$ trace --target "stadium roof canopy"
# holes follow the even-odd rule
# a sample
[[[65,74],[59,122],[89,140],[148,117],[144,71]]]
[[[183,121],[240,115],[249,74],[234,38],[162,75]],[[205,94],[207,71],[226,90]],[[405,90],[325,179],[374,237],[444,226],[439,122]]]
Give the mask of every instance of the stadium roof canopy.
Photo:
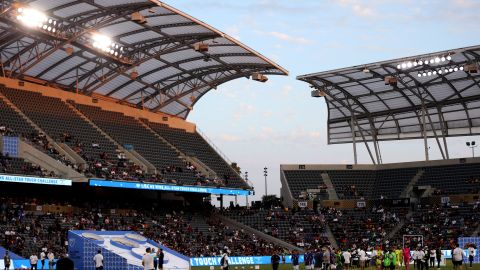
[[[241,77],[248,77],[255,73],[286,75],[287,71],[270,60],[236,40],[208,25],[182,12],[159,1],[136,0],[31,0],[27,1],[0,1],[0,52],[3,71],[6,76],[22,79],[30,78],[39,82],[60,87],[70,91],[76,90],[87,95],[102,95],[127,103],[185,118],[194,105],[205,93],[223,83]],[[108,37],[108,44],[114,44],[109,49],[103,50],[93,43],[99,36],[103,38]],[[197,44],[208,44],[208,51],[194,49]],[[42,20],[36,25],[39,16],[45,16],[47,20]],[[42,15],[30,12],[33,9],[40,11]]]
[[[480,60],[480,46],[468,47],[368,64],[300,76],[296,78],[310,84],[316,91],[317,95],[324,96],[328,107],[328,142],[332,144],[353,142],[352,136],[359,141],[377,141],[422,138],[424,123],[427,137],[458,136],[480,134],[480,73],[473,73]],[[356,132],[352,135],[352,126]],[[384,81],[390,77],[390,81]]]

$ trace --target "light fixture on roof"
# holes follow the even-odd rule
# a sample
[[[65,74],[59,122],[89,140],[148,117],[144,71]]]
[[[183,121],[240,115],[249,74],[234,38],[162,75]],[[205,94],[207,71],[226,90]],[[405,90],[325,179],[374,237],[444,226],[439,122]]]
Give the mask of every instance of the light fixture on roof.
[[[65,47],[65,51],[67,54],[68,55],[74,54],[73,53],[74,50],[72,46],[69,45]]]
[[[253,73],[252,75],[252,79],[256,81],[263,82],[264,82],[268,81],[268,77],[260,73]]]
[[[370,70],[365,66],[363,70],[361,71],[364,73],[370,73]]]
[[[92,36],[92,46],[97,49],[112,57],[119,58],[123,57],[124,47],[112,41],[109,37],[98,33],[94,33]]]
[[[439,64],[448,60],[448,61],[452,60],[450,55],[444,56],[445,55],[441,56],[438,56],[424,60],[420,59],[412,61],[407,61],[397,64],[397,69],[403,69],[403,70],[419,66],[431,64],[429,65],[438,64]]]
[[[317,90],[312,90],[311,92],[311,96],[314,97],[318,98],[321,97],[325,97],[326,95],[326,94],[323,90],[319,89],[315,89]]]
[[[28,7],[23,7],[19,6],[16,10],[16,19],[26,26],[31,28],[35,28],[41,30],[45,32],[53,33],[57,32],[58,22],[54,19],[50,18],[42,12],[38,10]]]
[[[471,74],[476,73],[474,74],[478,73],[478,66],[474,64],[468,64],[462,67],[459,68],[463,68],[464,71]]]
[[[147,22],[144,16],[139,13],[141,12],[135,12],[133,13],[132,13],[131,17],[132,21],[136,22],[140,24],[145,24]]]
[[[396,86],[397,86],[397,82],[398,82],[397,78],[393,76],[387,76],[384,78],[385,84],[385,85]]]
[[[208,52],[209,48],[209,45],[205,43],[200,42],[195,44],[194,45],[194,50],[200,52]]]
[[[468,72],[467,69],[468,64],[464,66],[454,66],[438,68],[437,69],[420,71],[417,74],[418,77],[428,77],[436,75],[442,75],[442,74],[446,75],[449,73],[460,71],[463,71]]]
[[[133,80],[135,80],[139,75],[139,73],[134,69],[130,74],[130,78]]]

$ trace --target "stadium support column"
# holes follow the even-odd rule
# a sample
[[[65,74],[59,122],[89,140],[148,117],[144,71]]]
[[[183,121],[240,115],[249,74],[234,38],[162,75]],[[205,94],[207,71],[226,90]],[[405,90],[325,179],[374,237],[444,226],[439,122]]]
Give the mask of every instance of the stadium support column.
[[[223,210],[224,205],[223,194],[221,194],[220,197],[220,209]]]
[[[426,110],[424,100],[422,96],[422,127],[424,142],[425,151],[425,155],[426,161],[429,161],[428,144],[427,138],[426,123]]]
[[[354,164],[358,164],[357,157],[356,139],[355,132],[354,127],[355,129],[354,121],[354,117],[352,112],[351,119],[351,124],[352,138],[353,150],[354,160]]]
[[[448,158],[449,160],[449,155],[447,143],[446,136],[447,131],[445,126],[444,124],[444,120],[442,111],[441,107],[438,107],[437,109],[439,116],[439,120],[442,132],[442,136],[445,152],[447,160]]]

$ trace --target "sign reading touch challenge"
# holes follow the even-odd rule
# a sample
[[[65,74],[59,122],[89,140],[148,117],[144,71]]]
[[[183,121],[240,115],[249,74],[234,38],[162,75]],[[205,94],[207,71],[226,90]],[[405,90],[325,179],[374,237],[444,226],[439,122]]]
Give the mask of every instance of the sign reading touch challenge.
[[[234,189],[216,188],[196,186],[183,186],[162,184],[148,183],[131,182],[123,181],[113,181],[105,180],[89,179],[90,186],[103,187],[123,188],[132,189],[156,190],[161,191],[186,192],[201,193],[231,195],[238,195],[245,196],[250,195],[250,190]]]
[[[271,256],[237,256],[235,257],[229,257],[229,265],[260,265],[271,264]],[[200,257],[196,258],[190,258],[190,267],[205,266],[220,266],[221,257]],[[291,263],[291,255],[286,256],[286,263],[289,264]],[[304,256],[300,254],[299,259],[299,263],[304,263]]]
[[[26,176],[14,175],[1,175],[0,173],[0,182],[22,183],[35,184],[53,185],[64,186],[72,186],[72,181],[66,179],[46,178],[30,177]]]

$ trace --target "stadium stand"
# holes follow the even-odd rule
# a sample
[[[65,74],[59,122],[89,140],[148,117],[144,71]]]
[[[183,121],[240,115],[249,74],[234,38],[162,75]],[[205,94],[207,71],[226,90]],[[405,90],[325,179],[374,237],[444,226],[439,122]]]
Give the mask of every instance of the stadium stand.
[[[179,205],[166,203],[156,207],[127,203],[99,203],[82,199],[82,203],[75,203],[73,198],[67,201],[49,199],[45,202],[35,199],[30,199],[3,197],[0,200],[0,227],[3,232],[0,236],[0,244],[6,248],[19,253],[28,258],[32,254],[39,252],[43,248],[53,250],[55,254],[66,254],[66,248],[65,244],[68,230],[133,230],[164,245],[191,257],[220,255],[226,247],[232,255],[244,255],[270,254],[279,247],[253,235],[247,234],[238,229],[227,226],[219,219],[214,216],[211,207],[198,205],[192,209],[186,208]],[[39,206],[43,209],[58,209],[54,212],[38,211]],[[115,208],[115,212],[110,211]]]
[[[9,136],[19,136],[27,142],[56,160],[61,162],[66,165],[78,171],[82,171],[81,170],[78,165],[71,161],[66,158],[66,156],[59,153],[48,140],[44,134],[39,134],[37,130],[27,121],[22,117],[11,107],[6,104],[4,100],[0,99],[0,113],[2,116],[2,121],[0,125],[6,128],[4,132],[0,131],[0,135]]]
[[[196,185],[196,177],[195,172],[186,169],[186,163],[180,159],[177,153],[148,130],[141,125],[137,119],[130,117],[118,112],[111,112],[103,110],[98,107],[76,104],[77,108],[94,122],[98,126],[118,142],[122,145],[132,145],[134,150],[139,153],[154,165],[165,179],[179,184]]]
[[[480,163],[474,163],[472,164],[460,164],[445,166],[426,167],[425,172],[418,181],[418,185],[428,185],[435,188],[437,194],[464,194],[479,193],[479,184],[468,180],[474,180],[479,178],[480,172]]]
[[[354,245],[360,245],[369,248],[373,248],[377,246],[383,246],[389,243],[387,237],[388,233],[402,220],[405,218],[408,208],[392,208],[380,206],[376,207],[371,207],[360,209],[353,209],[333,210],[329,211],[328,219],[332,232],[340,247],[344,249],[349,248]]]
[[[399,198],[411,183],[415,187],[430,188],[433,194],[471,194],[479,192],[478,179],[480,162],[475,159],[469,159],[467,164],[460,163],[466,159],[458,160],[402,163],[383,165],[360,165],[347,169],[338,165],[312,165],[305,169],[298,169],[298,166],[282,165],[283,174],[291,193],[292,199],[296,200],[309,189],[320,189],[322,193],[326,187],[321,175],[323,173],[328,175],[340,199],[362,199]],[[290,194],[284,192],[284,196],[290,196]],[[406,198],[409,194],[403,194]]]
[[[32,164],[20,158],[6,156],[0,153],[0,173],[10,174],[25,175],[37,176],[42,177],[55,177],[55,172],[50,172],[41,167],[37,165]]]
[[[316,213],[312,210],[293,211],[287,211],[281,208],[275,208],[271,209],[239,209],[241,210],[231,209],[223,214],[258,230],[295,245],[304,248],[312,246],[317,248],[328,243],[325,230],[326,220],[323,211]]]
[[[290,189],[294,198],[299,198],[302,192],[304,192],[308,189],[319,189],[319,187],[324,187],[324,183],[321,176],[322,171],[312,170],[284,170],[284,174],[286,177]]]
[[[187,155],[196,157],[204,163],[217,174],[217,177],[225,180],[227,186],[239,188],[246,188],[248,186],[238,175],[226,161],[208,144],[203,137],[196,132],[194,134],[181,129],[170,128],[168,125],[149,122],[146,123],[161,136],[180,149]]]
[[[88,167],[79,169],[87,176],[93,176],[102,178],[115,179],[121,177],[124,171],[130,174],[135,174],[136,166],[125,160],[120,160],[118,156],[119,151],[113,142],[110,141],[92,126],[77,114],[66,104],[61,100],[56,98],[44,96],[39,93],[8,88],[1,88],[0,91],[16,105],[26,115],[54,139],[69,146],[88,163]]]
[[[419,204],[410,217],[406,219],[406,223],[398,233],[394,237],[400,242],[402,235],[420,235],[424,238],[406,238],[411,246],[415,246],[421,244],[420,239],[423,240],[423,245],[430,246],[440,246],[446,249],[450,248],[454,241],[460,237],[471,237],[478,225],[478,221],[480,218],[480,209],[478,203],[472,204],[463,203],[458,205],[424,204]]]

